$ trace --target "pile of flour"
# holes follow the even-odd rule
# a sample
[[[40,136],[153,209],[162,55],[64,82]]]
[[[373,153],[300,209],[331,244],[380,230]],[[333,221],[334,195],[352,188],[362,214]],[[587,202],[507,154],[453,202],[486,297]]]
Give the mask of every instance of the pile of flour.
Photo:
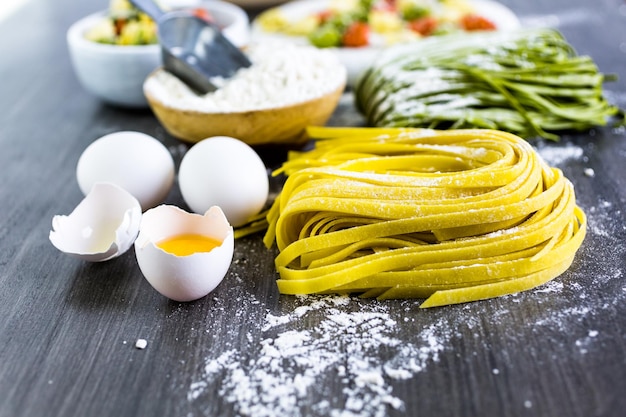
[[[241,69],[230,79],[223,81],[223,85],[214,92],[203,95],[198,95],[179,79],[168,72],[160,69],[145,81],[144,88],[145,92],[166,106],[184,110],[203,112],[241,112],[287,106],[316,98],[333,91],[346,82],[347,72],[332,52],[312,47],[270,42],[251,46],[247,54],[254,65]]]

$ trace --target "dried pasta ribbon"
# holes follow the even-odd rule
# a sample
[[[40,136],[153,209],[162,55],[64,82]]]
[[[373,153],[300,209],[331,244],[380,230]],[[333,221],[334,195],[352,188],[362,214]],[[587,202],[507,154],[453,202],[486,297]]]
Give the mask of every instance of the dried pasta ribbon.
[[[315,147],[308,152],[294,152],[279,170],[288,176],[282,191],[267,214],[269,226],[264,239],[268,247],[275,242],[280,252],[274,261],[280,276],[276,284],[283,294],[358,293],[365,297],[392,298],[428,298],[420,307],[431,307],[495,297],[529,289],[544,283],[563,273],[570,265],[585,236],[586,220],[584,213],[576,204],[573,186],[558,169],[549,167],[525,140],[505,132],[489,130],[436,131],[424,129],[377,128],[309,128],[309,135],[317,140]]]

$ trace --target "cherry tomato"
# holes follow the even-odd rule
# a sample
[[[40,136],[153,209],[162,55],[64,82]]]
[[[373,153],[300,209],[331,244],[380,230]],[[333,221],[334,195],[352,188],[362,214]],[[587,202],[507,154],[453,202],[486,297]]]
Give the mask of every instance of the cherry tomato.
[[[436,19],[430,16],[418,18],[409,22],[408,25],[410,29],[424,36],[428,36],[434,33],[437,28],[438,23]]]
[[[332,18],[334,13],[330,10],[323,10],[317,14],[320,24],[326,23],[330,18]]]
[[[211,23],[215,22],[213,17],[206,9],[200,8],[195,8],[193,11],[194,16],[195,16],[207,22]]]
[[[463,28],[467,31],[491,30],[495,30],[496,28],[495,24],[486,18],[482,16],[478,15],[468,14],[462,18],[460,23]]]
[[[348,47],[360,47],[365,46],[369,44],[369,40],[370,28],[368,24],[364,22],[357,21],[350,24],[343,35],[342,40],[342,45]]]

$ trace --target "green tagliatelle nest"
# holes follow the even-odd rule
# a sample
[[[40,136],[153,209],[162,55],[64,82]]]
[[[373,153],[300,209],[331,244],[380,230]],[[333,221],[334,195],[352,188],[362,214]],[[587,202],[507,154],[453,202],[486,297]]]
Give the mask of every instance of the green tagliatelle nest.
[[[391,48],[383,54],[361,77],[356,87],[357,105],[372,126],[389,127],[422,127],[443,129],[480,128],[504,130],[527,138],[539,136],[550,139],[558,139],[556,132],[571,130],[585,130],[595,126],[606,125],[609,118],[620,113],[618,108],[609,104],[602,95],[602,83],[610,78],[602,74],[589,56],[578,56],[559,32],[549,29],[523,29],[523,30],[442,36]]]

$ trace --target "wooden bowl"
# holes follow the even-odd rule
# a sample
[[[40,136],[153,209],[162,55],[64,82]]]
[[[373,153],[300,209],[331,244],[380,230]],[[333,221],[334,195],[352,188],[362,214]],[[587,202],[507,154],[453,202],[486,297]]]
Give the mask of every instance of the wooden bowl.
[[[194,143],[206,138],[219,135],[230,136],[241,140],[252,146],[261,145],[300,145],[306,141],[305,130],[306,126],[321,126],[325,124],[337,106],[345,87],[344,82],[331,92],[310,100],[282,107],[236,112],[210,113],[181,109],[169,106],[155,98],[150,92],[144,89],[147,100],[156,117],[170,134],[186,142]]]

